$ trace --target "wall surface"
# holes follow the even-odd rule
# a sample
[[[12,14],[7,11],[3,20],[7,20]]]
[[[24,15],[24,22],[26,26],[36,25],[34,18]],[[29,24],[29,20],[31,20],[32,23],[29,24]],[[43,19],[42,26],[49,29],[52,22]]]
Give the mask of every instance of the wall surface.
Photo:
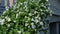
[[[53,11],[53,14],[58,15],[60,15],[60,0],[49,0],[51,10]]]

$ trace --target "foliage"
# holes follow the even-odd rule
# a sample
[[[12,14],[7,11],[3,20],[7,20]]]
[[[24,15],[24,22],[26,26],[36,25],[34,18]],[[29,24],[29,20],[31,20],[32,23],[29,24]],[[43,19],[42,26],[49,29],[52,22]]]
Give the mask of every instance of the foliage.
[[[43,22],[46,17],[50,15],[50,13],[47,6],[48,6],[48,2],[45,0],[16,0],[16,2],[14,6],[10,8],[7,8],[6,11],[4,11],[1,17],[0,22],[0,34],[37,34],[37,31],[39,31],[43,28],[41,27],[44,26]],[[44,31],[44,30],[43,29],[43,31]]]

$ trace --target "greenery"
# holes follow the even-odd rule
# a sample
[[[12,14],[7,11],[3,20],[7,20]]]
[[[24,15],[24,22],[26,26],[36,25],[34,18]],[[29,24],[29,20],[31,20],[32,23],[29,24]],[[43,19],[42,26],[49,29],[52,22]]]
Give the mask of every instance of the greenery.
[[[3,13],[0,19],[0,34],[37,34],[38,31],[41,31],[42,28],[45,26],[44,22],[43,22],[47,16],[49,16],[51,12],[49,12],[49,10],[47,6],[48,6],[48,1],[46,0],[16,0],[16,3],[12,6],[14,7],[8,8],[3,12]],[[46,32],[46,30],[42,30],[43,31]]]

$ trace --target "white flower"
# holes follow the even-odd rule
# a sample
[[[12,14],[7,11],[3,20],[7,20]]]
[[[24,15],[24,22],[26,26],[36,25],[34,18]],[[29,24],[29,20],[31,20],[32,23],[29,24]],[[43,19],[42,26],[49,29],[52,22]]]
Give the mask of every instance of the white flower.
[[[31,23],[32,26],[34,23]]]
[[[28,19],[29,20],[30,20],[29,16]]]
[[[8,27],[10,27],[10,24],[7,24]]]
[[[36,16],[34,20],[33,17],[31,20],[35,22],[36,23],[40,22],[38,21],[40,20],[36,19]]]
[[[32,13],[29,13],[29,16],[32,16]]]
[[[20,11],[19,14],[21,13]]]
[[[8,22],[11,21],[10,17],[9,19],[8,17]]]
[[[16,18],[18,18],[18,14],[16,14]]]
[[[34,22],[38,23],[40,21],[37,19],[35,19]]]
[[[9,7],[7,5],[6,9],[7,11]]]
[[[8,22],[11,21],[11,20],[7,15],[5,18]]]
[[[26,15],[25,18],[28,18]]]
[[[28,22],[27,20],[26,22]]]
[[[19,3],[22,5],[24,3]]]
[[[28,23],[25,23],[25,26],[28,26]]]
[[[43,25],[43,22],[40,22],[40,25]]]
[[[35,19],[36,23],[40,21],[36,20]]]
[[[5,20],[6,19],[0,19],[0,24],[3,25]]]
[[[30,26],[27,27],[30,28]]]
[[[34,21],[33,17],[31,20]]]
[[[42,9],[39,10],[44,11]]]
[[[19,34],[21,34],[21,31],[18,31]]]
[[[37,20],[38,17],[39,16],[35,17]]]
[[[31,23],[32,28],[34,29],[35,27],[34,23]]]
[[[13,21],[16,22],[16,20]]]
[[[49,0],[45,0],[47,1]]]
[[[38,12],[36,11],[33,13],[36,14]]]
[[[38,17],[39,20],[42,18]]]

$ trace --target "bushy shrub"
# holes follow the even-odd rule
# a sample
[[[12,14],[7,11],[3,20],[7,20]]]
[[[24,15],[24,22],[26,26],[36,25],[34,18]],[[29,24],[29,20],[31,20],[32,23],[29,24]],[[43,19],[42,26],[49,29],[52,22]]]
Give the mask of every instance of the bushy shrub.
[[[42,27],[43,26],[44,26],[43,22],[46,17],[50,15],[50,13],[47,6],[48,6],[48,4],[47,0],[16,0],[16,2],[14,6],[5,10],[2,15],[0,21],[0,34],[37,34],[37,31],[40,31]]]

